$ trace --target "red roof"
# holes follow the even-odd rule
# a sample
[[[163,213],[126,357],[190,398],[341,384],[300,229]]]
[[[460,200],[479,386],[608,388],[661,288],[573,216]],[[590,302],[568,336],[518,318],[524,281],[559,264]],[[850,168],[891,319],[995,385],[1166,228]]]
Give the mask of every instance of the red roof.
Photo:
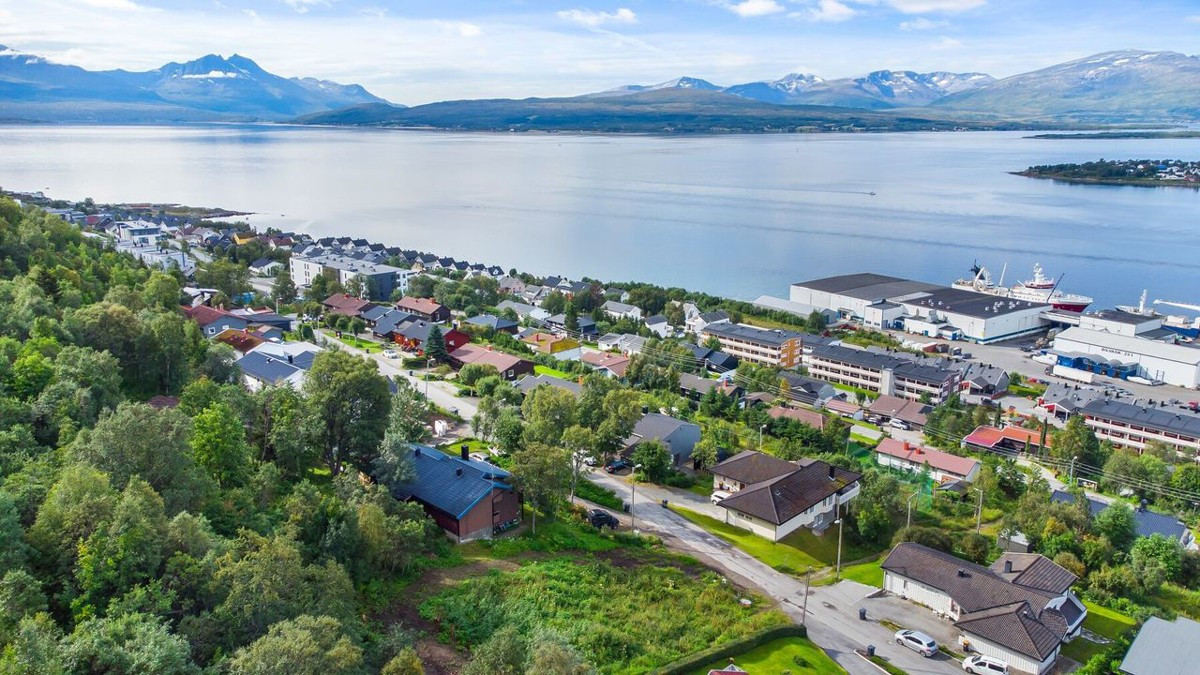
[[[442,305],[429,298],[419,298],[408,296],[404,296],[395,305],[400,309],[407,310],[425,315],[431,315],[442,309]]]
[[[475,344],[467,344],[454,351],[449,355],[454,359],[463,364],[480,364],[493,366],[502,373],[515,367],[525,360],[503,352],[498,352]]]
[[[1030,446],[1038,446],[1041,436],[1040,431],[1027,429],[1016,426],[1007,426],[1002,429],[987,425],[978,427],[963,440],[970,444],[991,449],[1006,441],[1019,446],[1023,446],[1028,442]],[[1046,440],[1045,447],[1050,447],[1052,443],[1052,435],[1048,435]]]
[[[804,409],[794,409],[781,406],[776,406],[769,409],[767,412],[773,419],[784,418],[795,420],[813,427],[819,430],[823,430],[827,420],[825,416],[815,411]]]
[[[183,306],[182,309],[185,315],[202,326],[206,326],[223,318],[232,317],[240,318],[226,310],[215,308],[205,305],[199,305],[195,306]]]
[[[244,330],[226,329],[213,337],[214,340],[228,345],[240,353],[244,354],[265,342],[264,338]]]
[[[344,293],[332,295],[324,300],[322,304],[329,309],[332,313],[348,316],[357,316],[371,302]]]
[[[623,377],[630,362],[630,358],[619,354],[604,352],[590,352],[580,356],[583,362],[596,368],[607,369],[611,371],[619,377]]]
[[[884,438],[876,448],[876,453],[895,457],[919,465],[928,464],[931,468],[961,476],[968,476],[980,462],[972,458],[958,456],[939,450],[918,446],[892,438]]]
[[[842,414],[853,414],[861,410],[861,407],[856,404],[851,403],[837,399],[831,399],[825,403],[825,407],[830,410]]]

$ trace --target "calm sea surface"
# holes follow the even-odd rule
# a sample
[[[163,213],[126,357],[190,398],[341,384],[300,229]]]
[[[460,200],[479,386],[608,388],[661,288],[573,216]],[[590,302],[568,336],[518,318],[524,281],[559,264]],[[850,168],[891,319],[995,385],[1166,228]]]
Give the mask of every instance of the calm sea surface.
[[[842,273],[873,271],[946,284],[965,274],[975,259],[998,272],[1008,263],[1007,282],[1026,278],[1037,261],[1053,276],[1065,273],[1063,289],[1093,295],[1100,306],[1135,302],[1143,287],[1154,297],[1200,304],[1200,191],[1177,188],[1074,186],[1008,175],[1029,165],[1111,158],[1200,158],[1200,140],[1032,140],[1019,133],[953,133],[661,138],[604,136],[469,134],[272,127],[8,127],[0,127],[0,186],[72,199],[175,202],[257,212],[254,223],[327,235],[346,235],[544,274],[585,275],[610,280],[640,279],[750,299],[764,292],[785,297],[792,281]]]

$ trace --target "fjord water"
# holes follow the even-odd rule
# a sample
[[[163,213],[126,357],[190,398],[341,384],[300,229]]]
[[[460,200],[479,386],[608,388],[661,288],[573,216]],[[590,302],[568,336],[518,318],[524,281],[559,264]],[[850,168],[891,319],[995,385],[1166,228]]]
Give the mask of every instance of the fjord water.
[[[56,198],[183,203],[257,212],[256,225],[355,237],[533,272],[618,280],[638,279],[750,299],[764,292],[786,297],[788,282],[834,274],[873,271],[946,284],[966,274],[975,259],[998,272],[1008,262],[1007,282],[1027,278],[1034,261],[1056,276],[1065,272],[1064,289],[1096,296],[1097,306],[1135,302],[1143,287],[1154,297],[1200,303],[1200,192],[1191,189],[1068,185],[1007,174],[1027,166],[1110,158],[1200,158],[1200,140],[1035,140],[1020,132],[675,137],[449,133],[258,126],[98,127],[0,126],[0,185],[14,190],[42,190]]]

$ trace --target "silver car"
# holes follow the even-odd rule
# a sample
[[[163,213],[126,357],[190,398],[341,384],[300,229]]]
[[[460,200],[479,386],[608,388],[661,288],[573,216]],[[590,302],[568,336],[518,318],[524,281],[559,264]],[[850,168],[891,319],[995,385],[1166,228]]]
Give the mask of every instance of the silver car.
[[[912,630],[900,630],[893,635],[896,643],[911,649],[921,654],[926,657],[933,657],[938,651],[938,646],[935,640],[929,636],[921,632]]]

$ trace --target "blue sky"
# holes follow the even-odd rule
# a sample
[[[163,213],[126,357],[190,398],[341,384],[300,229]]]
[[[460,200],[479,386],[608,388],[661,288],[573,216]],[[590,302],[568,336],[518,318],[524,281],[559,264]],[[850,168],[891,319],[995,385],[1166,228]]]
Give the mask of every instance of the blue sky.
[[[357,82],[394,101],[410,104],[457,98],[574,95],[630,83],[654,83],[687,74],[724,84],[776,78],[795,71],[829,78],[860,75],[874,69],[979,71],[1002,77],[1107,50],[1130,48],[1200,53],[1200,0],[613,0],[163,0],[0,0],[0,44],[90,68],[146,69],[211,53],[248,55],[272,72]]]

